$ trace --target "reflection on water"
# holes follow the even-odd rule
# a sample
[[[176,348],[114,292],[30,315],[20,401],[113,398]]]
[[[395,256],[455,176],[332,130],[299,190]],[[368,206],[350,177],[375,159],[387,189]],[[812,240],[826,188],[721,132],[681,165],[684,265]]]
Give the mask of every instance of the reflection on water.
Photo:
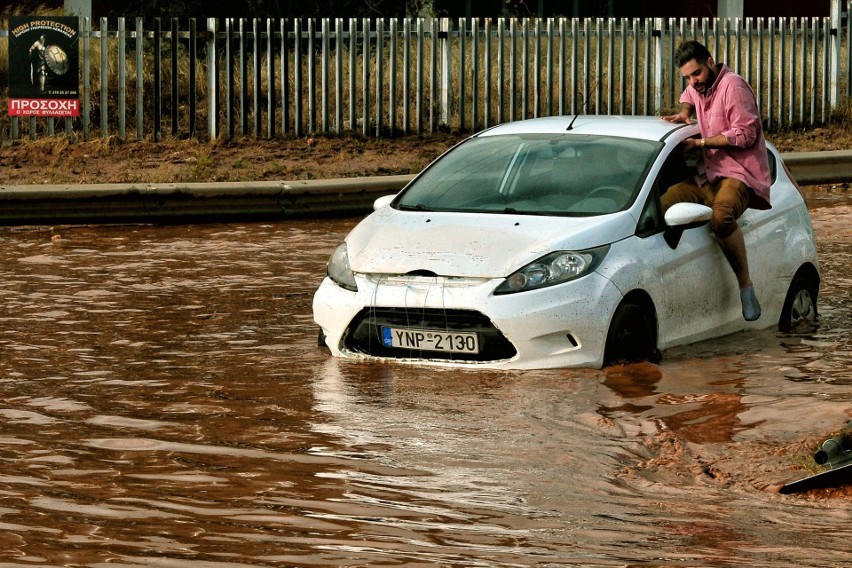
[[[665,566],[836,566],[839,552],[850,552],[849,492],[837,491],[801,496],[776,494],[771,487],[807,473],[802,465],[824,435],[850,419],[852,371],[846,366],[852,349],[852,205],[841,200],[813,212],[823,267],[820,326],[805,336],[783,335],[771,330],[738,335],[668,352],[663,362],[592,371],[481,372],[334,360],[318,349],[309,304],[330,253],[355,220],[179,227],[90,227],[0,230],[0,561],[6,565],[420,565]]]

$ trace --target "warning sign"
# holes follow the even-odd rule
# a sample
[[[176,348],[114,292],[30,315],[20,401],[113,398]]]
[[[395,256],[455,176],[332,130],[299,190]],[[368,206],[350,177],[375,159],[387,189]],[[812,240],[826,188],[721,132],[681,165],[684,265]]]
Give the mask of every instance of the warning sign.
[[[78,116],[80,111],[79,96],[79,19],[75,17],[51,17],[9,16],[9,116]]]

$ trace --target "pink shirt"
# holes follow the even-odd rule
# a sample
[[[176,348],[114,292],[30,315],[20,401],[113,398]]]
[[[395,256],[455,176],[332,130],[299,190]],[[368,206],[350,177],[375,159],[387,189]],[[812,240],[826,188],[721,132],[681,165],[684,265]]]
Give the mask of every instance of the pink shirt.
[[[679,102],[693,104],[702,138],[707,138],[721,134],[726,136],[729,146],[721,149],[705,149],[705,164],[707,181],[714,182],[719,178],[732,178],[740,180],[754,191],[754,197],[749,206],[758,209],[767,209],[771,207],[769,194],[771,182],[765,140],[760,115],[753,90],[743,78],[729,70],[725,64],[718,64],[719,72],[713,84],[704,96],[699,93],[691,86],[687,86]]]

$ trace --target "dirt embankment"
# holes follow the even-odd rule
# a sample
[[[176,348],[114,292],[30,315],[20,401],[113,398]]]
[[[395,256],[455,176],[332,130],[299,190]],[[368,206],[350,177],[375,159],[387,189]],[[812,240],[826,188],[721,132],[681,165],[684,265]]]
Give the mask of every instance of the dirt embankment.
[[[290,180],[358,177],[417,173],[442,153],[468,135],[459,133],[433,133],[428,135],[378,139],[353,135],[308,137],[267,140],[248,138],[227,142],[200,142],[196,140],[136,141],[121,142],[114,138],[70,143],[63,137],[20,142],[0,149],[0,162],[4,175],[0,185],[123,183],[165,183]],[[852,149],[852,129],[843,123],[816,128],[773,133],[767,136],[783,152]]]
[[[4,172],[3,185],[123,183],[262,181],[359,177],[416,173],[465,136],[446,134],[434,134],[427,137],[413,136],[390,139],[369,139],[350,136],[277,139],[273,140],[244,139],[230,142],[209,143],[192,140],[169,140],[161,142],[139,141],[119,142],[113,139],[70,143],[61,138],[26,142],[0,149],[0,165]]]

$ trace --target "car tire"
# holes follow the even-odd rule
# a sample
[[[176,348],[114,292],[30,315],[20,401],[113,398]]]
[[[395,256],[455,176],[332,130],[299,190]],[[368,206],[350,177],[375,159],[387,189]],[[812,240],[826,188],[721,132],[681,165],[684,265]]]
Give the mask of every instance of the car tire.
[[[660,355],[657,349],[657,333],[655,319],[649,310],[633,301],[627,300],[619,305],[614,314],[608,331],[604,354],[604,365],[621,362],[631,362],[645,360],[656,362],[660,361]]]
[[[817,280],[804,274],[797,274],[793,279],[787,293],[779,321],[779,329],[783,331],[791,331],[803,326],[812,326],[816,324],[818,314],[817,307],[817,301],[819,285]]]

